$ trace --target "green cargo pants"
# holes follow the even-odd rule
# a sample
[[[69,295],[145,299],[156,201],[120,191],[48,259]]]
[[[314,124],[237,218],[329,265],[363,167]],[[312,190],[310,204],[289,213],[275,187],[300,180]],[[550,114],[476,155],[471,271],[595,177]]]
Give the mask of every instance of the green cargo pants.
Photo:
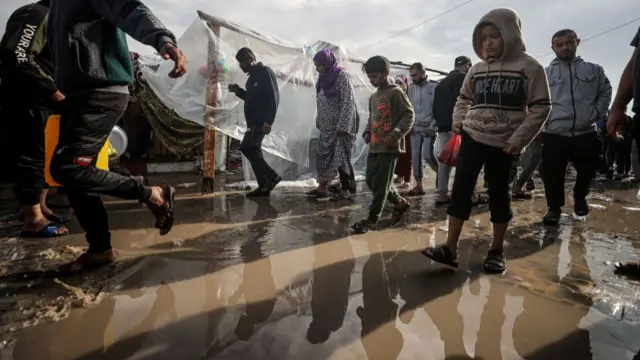
[[[393,203],[398,202],[401,198],[396,190],[393,182],[394,176],[394,172],[398,157],[398,154],[392,153],[369,153],[367,158],[366,171],[366,182],[373,195],[373,199],[369,209],[369,219],[377,222],[383,210],[387,200]]]

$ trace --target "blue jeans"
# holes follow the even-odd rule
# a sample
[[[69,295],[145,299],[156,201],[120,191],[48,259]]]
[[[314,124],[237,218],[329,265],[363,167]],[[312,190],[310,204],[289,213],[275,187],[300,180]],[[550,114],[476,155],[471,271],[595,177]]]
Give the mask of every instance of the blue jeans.
[[[412,156],[413,172],[414,177],[417,181],[422,180],[424,176],[423,171],[423,161],[426,161],[433,171],[437,171],[438,167],[438,163],[434,153],[435,137],[423,135],[419,133],[412,133],[411,136]]]

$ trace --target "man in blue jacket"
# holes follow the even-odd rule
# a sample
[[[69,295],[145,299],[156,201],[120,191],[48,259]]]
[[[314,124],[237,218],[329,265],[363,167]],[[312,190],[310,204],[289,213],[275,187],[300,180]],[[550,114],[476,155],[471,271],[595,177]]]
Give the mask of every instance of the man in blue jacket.
[[[282,179],[265,161],[262,151],[262,143],[265,136],[270,133],[276,116],[279,104],[279,90],[275,74],[271,69],[260,62],[256,62],[255,54],[250,49],[245,47],[238,51],[236,58],[242,71],[249,75],[245,90],[236,84],[230,84],[228,89],[245,102],[244,110],[247,126],[241,145],[241,150],[243,154],[250,162],[258,183],[258,187],[246,195],[252,197],[260,197],[269,196],[271,192]]]
[[[546,69],[551,94],[552,108],[543,132],[542,168],[548,211],[543,220],[544,224],[553,225],[558,224],[561,214],[561,209],[565,202],[564,186],[567,165],[570,160],[576,170],[577,176],[573,191],[575,215],[588,216],[589,209],[586,198],[590,190],[590,185],[598,170],[600,157],[600,141],[598,137],[596,123],[608,110],[612,96],[612,87],[602,67],[596,64],[585,61],[576,54],[580,39],[575,31],[565,28],[552,36],[552,46],[556,57]]]
[[[48,27],[48,38],[54,61],[54,79],[58,87],[66,97],[61,116],[61,131],[57,147],[51,163],[51,176],[68,189],[68,199],[84,231],[90,248],[76,260],[60,269],[62,273],[73,273],[114,262],[115,258],[111,246],[108,216],[99,194],[140,201],[146,204],[156,218],[156,226],[162,235],[169,232],[173,224],[173,199],[175,191],[171,186],[157,187],[148,187],[129,177],[98,169],[94,166],[97,156],[115,125],[127,107],[129,96],[128,85],[134,81],[133,66],[126,41],[125,32],[137,40],[156,49],[166,59],[171,59],[175,65],[169,76],[178,77],[186,73],[186,58],[177,47],[175,37],[140,0],[51,0]]]

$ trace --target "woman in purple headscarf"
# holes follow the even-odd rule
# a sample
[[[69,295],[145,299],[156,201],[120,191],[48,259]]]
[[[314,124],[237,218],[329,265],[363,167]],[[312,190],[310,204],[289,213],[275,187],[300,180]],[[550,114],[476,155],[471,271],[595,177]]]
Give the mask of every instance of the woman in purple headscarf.
[[[354,89],[349,75],[343,68],[339,66],[333,53],[329,49],[318,52],[313,59],[319,76],[316,84],[317,96],[317,111],[316,126],[320,132],[316,157],[319,187],[307,193],[309,196],[321,198],[329,195],[328,183],[335,178],[338,172],[340,176],[342,190],[331,199],[335,200],[346,199],[350,197],[350,191],[353,187],[353,173],[350,160],[358,128],[358,117],[354,94]]]

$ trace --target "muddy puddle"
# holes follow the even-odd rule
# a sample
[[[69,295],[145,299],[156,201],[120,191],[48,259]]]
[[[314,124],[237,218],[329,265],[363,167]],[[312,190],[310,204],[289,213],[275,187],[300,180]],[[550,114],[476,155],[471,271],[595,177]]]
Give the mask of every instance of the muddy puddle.
[[[434,207],[434,194],[411,200],[413,208],[400,225],[357,237],[348,231],[352,223],[366,216],[370,194],[358,194],[354,202],[334,203],[304,199],[303,190],[276,192],[271,199],[249,200],[240,194],[223,194],[213,197],[182,196],[177,203],[179,212],[175,229],[166,237],[158,237],[147,210],[130,202],[109,204],[114,244],[121,260],[114,266],[83,276],[57,280],[41,277],[15,278],[15,274],[47,268],[72,257],[84,245],[82,235],[74,235],[52,242],[3,237],[0,252],[5,279],[0,284],[2,315],[0,359],[265,359],[269,360],[302,359],[492,359],[640,359],[640,283],[613,275],[611,262],[640,258],[640,212],[631,209],[639,206],[634,185],[595,185],[588,220],[572,216],[569,200],[559,227],[543,227],[540,222],[546,208],[539,189],[533,199],[514,203],[515,220],[510,230],[506,249],[509,271],[501,276],[485,276],[480,267],[492,236],[486,207],[477,208],[464,229],[460,249],[460,269],[455,272],[438,267],[419,253],[425,245],[443,243],[447,235],[446,209]]]

